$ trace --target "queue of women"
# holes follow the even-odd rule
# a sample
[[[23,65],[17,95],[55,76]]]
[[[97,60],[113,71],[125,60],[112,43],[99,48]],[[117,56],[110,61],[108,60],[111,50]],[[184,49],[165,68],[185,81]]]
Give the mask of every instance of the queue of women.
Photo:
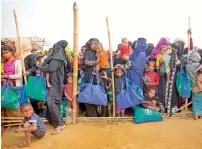
[[[165,113],[170,116],[176,112],[185,102],[185,98],[179,92],[176,81],[177,73],[183,70],[189,77],[192,92],[188,100],[193,101],[192,108],[196,120],[202,116],[202,103],[201,70],[200,65],[202,62],[202,50],[193,46],[193,42],[191,38],[191,47],[189,52],[185,46],[185,42],[181,40],[176,40],[172,42],[167,38],[162,37],[155,47],[144,38],[139,38],[131,43],[127,38],[123,38],[116,51],[113,56],[114,69],[110,69],[110,60],[109,51],[105,50],[99,40],[95,38],[91,38],[81,49],[79,57],[78,98],[82,93],[86,84],[99,84],[104,91],[107,98],[107,104],[103,105],[99,105],[90,103],[78,103],[77,115],[84,114],[88,117],[104,117],[111,116],[113,104],[112,81],[115,83],[115,97],[119,99],[119,95],[126,86],[128,81],[132,83],[139,88],[138,92],[143,97],[133,106],[138,106],[160,112]],[[22,74],[22,63],[19,56],[20,52],[18,42],[15,42],[15,47],[10,46],[2,42],[1,50],[2,56],[2,63],[1,78],[2,86],[8,83],[12,86],[19,86],[23,85],[23,75],[26,75],[28,79],[31,76],[35,76],[42,73],[46,74],[47,90],[46,100],[38,102],[36,99],[31,102],[36,112],[40,112],[46,109],[46,116],[49,122],[57,132],[64,129],[64,123],[61,114],[61,108],[60,104],[65,96],[68,107],[72,109],[73,91],[73,79],[71,58],[67,53],[65,49],[68,45],[67,41],[62,40],[54,44],[50,51],[39,58],[36,54],[31,52],[32,48],[31,45],[27,39],[21,39],[21,43],[26,72]],[[123,108],[119,108],[119,103],[116,102],[116,116],[123,116],[126,114],[133,114],[131,107]],[[21,116],[19,110],[7,108],[3,110],[6,117],[17,117]],[[114,80],[111,80],[111,71],[114,70]],[[43,59],[44,61],[40,65],[36,62]],[[126,100],[123,98],[118,100]],[[41,106],[41,111],[39,109]]]

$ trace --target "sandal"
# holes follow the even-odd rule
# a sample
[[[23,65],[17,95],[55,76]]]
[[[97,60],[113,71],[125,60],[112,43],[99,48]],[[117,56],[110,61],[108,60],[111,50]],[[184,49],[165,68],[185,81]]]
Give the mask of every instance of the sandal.
[[[29,147],[31,145],[25,142],[19,142],[19,143],[18,147],[21,148]]]

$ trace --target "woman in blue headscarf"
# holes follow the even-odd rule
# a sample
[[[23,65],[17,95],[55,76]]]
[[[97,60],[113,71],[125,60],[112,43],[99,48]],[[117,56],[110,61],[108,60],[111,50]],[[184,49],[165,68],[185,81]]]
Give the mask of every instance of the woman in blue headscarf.
[[[146,54],[145,52],[148,48],[148,46],[146,42],[146,39],[142,38],[138,38],[137,42],[136,46],[137,45],[134,49],[134,51],[131,56],[130,56],[128,60],[127,57],[124,57],[125,60],[129,61],[129,65],[130,65],[129,69],[127,70],[128,78],[142,89],[143,89],[142,77],[144,70],[146,62]]]

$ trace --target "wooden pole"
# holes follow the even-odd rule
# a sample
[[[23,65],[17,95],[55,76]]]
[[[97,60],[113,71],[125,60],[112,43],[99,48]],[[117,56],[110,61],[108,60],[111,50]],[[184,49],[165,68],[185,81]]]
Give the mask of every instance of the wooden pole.
[[[188,32],[188,60],[189,58],[189,52],[191,47],[190,46],[191,42],[190,44],[191,36],[190,32]],[[185,105],[187,105],[185,108],[186,112],[188,111],[188,98],[186,98]],[[190,31],[191,30],[190,25],[190,16],[188,19],[188,30]]]
[[[77,105],[76,98],[77,90],[78,86],[77,88],[78,71],[78,6],[76,2],[75,2],[73,6],[74,14],[74,34],[73,32],[74,37],[73,52],[74,57],[73,76],[73,116],[72,123],[74,124],[76,123],[76,119],[77,113],[75,112],[80,112],[77,109]]]
[[[113,117],[115,117],[116,110],[115,107],[115,90],[114,79],[113,64],[113,53],[111,45],[111,38],[109,26],[108,17],[106,19],[107,26],[108,36],[109,47],[110,53],[110,60],[111,70],[112,84],[113,99]]]
[[[24,75],[26,71],[25,70],[24,60],[23,55],[21,44],[20,40],[19,27],[18,22],[17,15],[15,10],[13,10],[14,17],[16,26],[17,36],[18,40],[18,44],[20,51],[20,56],[22,63],[23,74],[25,83],[26,86],[27,82],[27,79],[25,75]]]

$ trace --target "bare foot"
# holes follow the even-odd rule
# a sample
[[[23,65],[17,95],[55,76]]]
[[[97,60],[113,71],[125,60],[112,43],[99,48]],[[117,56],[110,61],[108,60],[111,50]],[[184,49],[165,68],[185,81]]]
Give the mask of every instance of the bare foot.
[[[29,147],[31,144],[26,142],[19,142],[18,147],[21,148]]]
[[[51,87],[50,83],[47,82],[47,87],[50,88]]]
[[[200,117],[195,115],[194,119],[196,120],[200,119],[198,118]]]

